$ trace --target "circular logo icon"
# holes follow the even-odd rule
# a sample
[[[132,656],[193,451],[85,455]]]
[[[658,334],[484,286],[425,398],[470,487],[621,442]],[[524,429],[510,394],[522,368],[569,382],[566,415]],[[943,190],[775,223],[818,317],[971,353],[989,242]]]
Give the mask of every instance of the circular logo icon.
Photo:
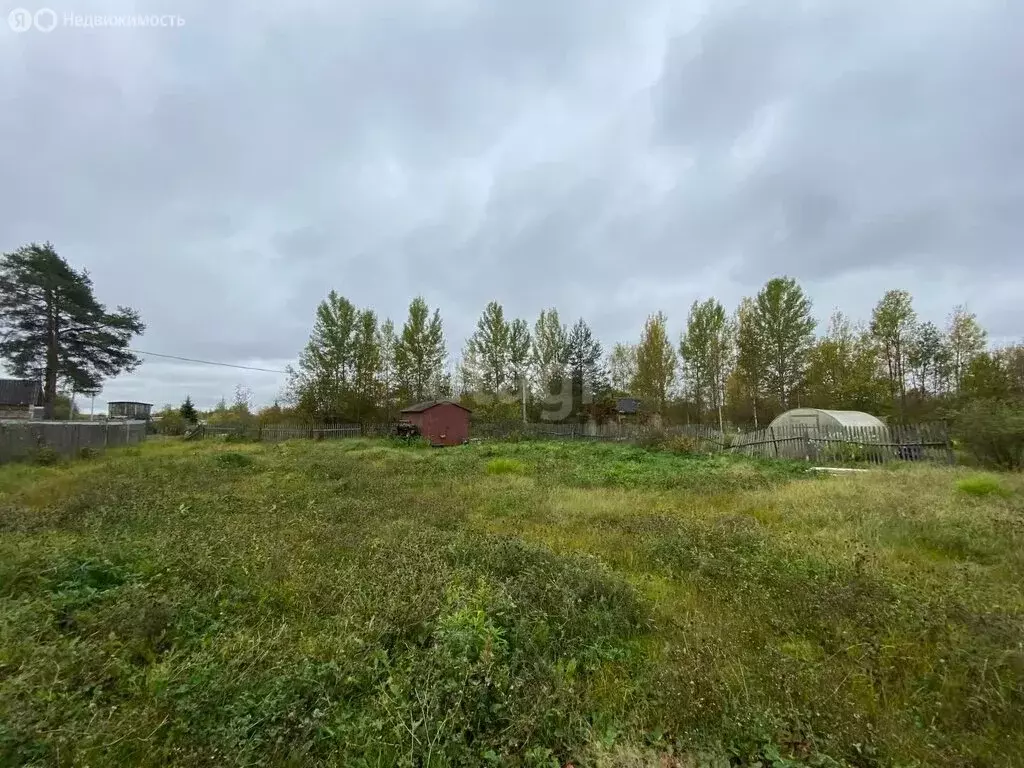
[[[51,32],[57,25],[57,14],[51,9],[47,8],[43,8],[34,13],[34,25],[40,31],[46,33]]]
[[[21,8],[14,8],[8,15],[8,23],[11,29],[16,33],[21,33],[27,31],[33,27],[33,14],[28,10]]]

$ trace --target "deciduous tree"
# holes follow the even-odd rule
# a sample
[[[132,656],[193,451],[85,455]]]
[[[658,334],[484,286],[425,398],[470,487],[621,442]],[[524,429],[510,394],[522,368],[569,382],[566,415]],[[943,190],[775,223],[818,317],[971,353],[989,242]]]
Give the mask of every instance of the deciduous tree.
[[[409,313],[396,346],[395,357],[397,376],[404,393],[414,401],[422,401],[432,396],[431,387],[441,373],[446,355],[442,323],[438,309],[431,315],[429,307],[423,297],[415,297],[409,307]]]
[[[871,321],[870,330],[878,344],[881,357],[885,367],[892,399],[899,402],[901,414],[906,412],[907,356],[916,326],[916,313],[913,308],[911,294],[904,290],[889,290],[875,307]]]
[[[965,375],[975,357],[985,350],[987,339],[987,333],[979,324],[975,314],[969,312],[963,305],[955,307],[949,319],[947,334],[947,341],[950,371],[955,392],[959,392]]]
[[[753,304],[752,320],[756,342],[762,345],[763,353],[759,360],[763,363],[764,380],[768,390],[777,397],[781,408],[793,407],[793,396],[803,379],[806,367],[807,357],[814,340],[815,321],[811,314],[811,302],[794,278],[783,277],[770,279],[757,296]]]
[[[675,379],[677,360],[675,350],[668,337],[666,316],[661,312],[647,318],[640,342],[636,349],[636,371],[633,387],[635,394],[644,399],[645,405],[650,411],[664,414],[669,392]]]
[[[615,343],[608,357],[608,371],[612,390],[618,394],[630,394],[636,376],[637,358],[637,346],[631,344]]]

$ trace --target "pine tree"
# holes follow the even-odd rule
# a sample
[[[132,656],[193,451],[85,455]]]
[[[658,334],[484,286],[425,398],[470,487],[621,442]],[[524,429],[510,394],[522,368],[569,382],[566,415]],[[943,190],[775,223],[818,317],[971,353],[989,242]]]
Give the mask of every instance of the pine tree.
[[[197,420],[197,414],[193,403],[191,400],[190,395],[187,395],[186,399],[181,406],[179,410],[179,414],[182,419],[189,423],[195,423]]]
[[[86,271],[76,271],[47,243],[40,245],[34,243],[0,257],[0,357],[7,358],[7,367],[17,376],[42,380],[44,387],[44,414],[52,419],[60,386],[74,392],[96,394],[104,379],[136,369],[141,361],[128,347],[132,337],[144,332],[145,327],[135,309],[120,306],[112,313],[94,297],[92,280]]]
[[[581,317],[573,326],[567,338],[567,372],[571,382],[572,409],[570,414],[582,422],[586,416],[610,396],[606,373],[601,365],[602,351],[600,342],[596,339],[587,323]]]

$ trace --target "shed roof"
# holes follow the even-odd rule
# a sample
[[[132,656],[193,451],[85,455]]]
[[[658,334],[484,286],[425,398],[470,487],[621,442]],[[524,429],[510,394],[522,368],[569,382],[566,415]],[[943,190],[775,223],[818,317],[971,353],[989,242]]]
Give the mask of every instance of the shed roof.
[[[139,401],[108,401],[108,406],[113,405],[140,405],[152,407],[152,403],[147,403]]]
[[[401,410],[400,413],[417,413],[426,411],[436,406],[443,405],[453,405],[462,409],[471,414],[471,410],[457,402],[450,400],[429,400],[409,406]]]
[[[0,379],[0,405],[11,406],[29,406],[40,405],[42,398],[42,387],[38,381],[27,379]]]
[[[884,422],[877,417],[867,413],[859,411],[806,408],[800,408],[786,411],[775,419],[771,424],[776,426],[799,419],[817,416],[819,422],[844,427],[885,427]]]

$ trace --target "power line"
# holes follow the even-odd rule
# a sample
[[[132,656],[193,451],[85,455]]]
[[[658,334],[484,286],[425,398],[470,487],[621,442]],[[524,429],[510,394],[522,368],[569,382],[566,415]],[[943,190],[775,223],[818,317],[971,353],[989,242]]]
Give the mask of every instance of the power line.
[[[286,371],[234,364],[196,359],[179,356],[160,353],[156,353],[133,349],[129,350],[135,354],[165,358],[187,362],[254,371],[281,374],[286,374]]]

